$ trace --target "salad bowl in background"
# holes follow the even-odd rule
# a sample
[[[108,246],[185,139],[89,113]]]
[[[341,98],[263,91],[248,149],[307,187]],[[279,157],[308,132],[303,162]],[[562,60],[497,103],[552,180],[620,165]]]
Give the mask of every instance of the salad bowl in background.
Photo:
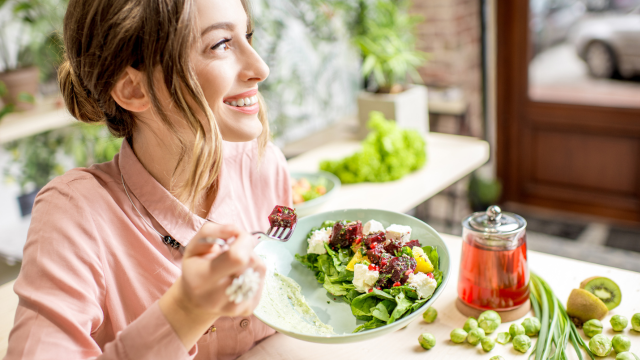
[[[254,314],[267,325],[286,335],[302,340],[319,343],[351,343],[375,338],[395,331],[404,327],[417,318],[436,300],[443,291],[448,282],[450,274],[450,255],[445,243],[435,230],[420,220],[408,215],[385,210],[369,209],[345,209],[315,214],[298,220],[296,229],[289,242],[261,241],[254,250],[264,259],[269,269],[268,274],[272,274],[274,270],[280,274],[290,277],[300,285],[302,294],[309,305],[323,323],[332,326],[336,335],[313,335],[296,332],[286,328],[278,327],[270,317],[258,307]],[[350,305],[346,301],[328,293],[316,279],[313,272],[295,258],[295,254],[303,255],[307,253],[307,235],[312,228],[320,226],[325,220],[344,220],[360,220],[364,223],[372,219],[379,221],[386,227],[392,224],[409,225],[412,229],[411,239],[416,239],[420,241],[421,246],[436,246],[439,256],[439,267],[443,274],[443,280],[430,299],[418,310],[388,325],[356,333],[352,333],[355,328],[365,322],[356,319],[352,313]]]
[[[312,199],[299,203],[293,205],[299,218],[307,216],[315,213],[319,210],[321,206],[338,193],[341,186],[341,182],[334,174],[323,171],[312,172],[291,172],[290,175],[292,179],[299,180],[304,178],[312,185],[322,185],[327,190],[324,194]]]

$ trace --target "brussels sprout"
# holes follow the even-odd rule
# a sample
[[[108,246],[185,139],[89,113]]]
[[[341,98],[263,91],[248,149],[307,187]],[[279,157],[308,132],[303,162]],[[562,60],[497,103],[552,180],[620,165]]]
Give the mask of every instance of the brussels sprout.
[[[513,338],[513,345],[514,349],[520,352],[525,353],[526,353],[531,346],[531,339],[526,335],[517,335],[517,336]]]
[[[592,319],[586,322],[585,322],[583,326],[583,330],[586,336],[591,337],[602,333],[603,326],[601,322],[596,319]]]
[[[618,353],[629,351],[631,345],[630,340],[627,336],[619,334],[614,336],[611,342],[612,342],[613,349]]]
[[[468,333],[462,329],[458,328],[453,330],[450,334],[450,336],[451,340],[455,343],[462,343],[466,340]]]
[[[639,359],[636,355],[632,353],[627,351],[627,352],[618,353],[615,359],[618,360],[639,360]]]
[[[613,329],[613,330],[618,332],[622,331],[627,327],[628,323],[628,319],[625,317],[621,315],[614,315],[610,320],[611,325]]]
[[[495,346],[495,341],[492,339],[488,337],[485,337],[481,339],[481,345],[484,351],[486,352],[490,352]]]
[[[496,341],[497,342],[503,345],[507,344],[511,339],[511,336],[509,332],[500,332],[502,333],[498,333]]]
[[[496,330],[501,323],[501,319],[498,313],[492,310],[488,310],[480,314],[478,321],[478,326],[484,330],[486,334],[490,334]]]
[[[593,336],[589,342],[589,348],[595,355],[603,357],[608,355],[612,350],[612,345],[611,341],[605,336],[601,334],[597,334]]]
[[[523,326],[518,324],[515,324],[515,323],[511,325],[509,329],[509,334],[510,334],[512,338],[518,335],[522,335],[525,334],[525,330]]]
[[[541,326],[539,319],[534,317],[535,318],[528,318],[523,321],[522,324],[525,330],[525,335],[530,336],[535,336],[539,333]]]
[[[433,323],[436,318],[438,314],[436,309],[432,307],[429,307],[423,314],[423,318],[426,323]]]
[[[428,350],[435,346],[436,342],[435,338],[432,334],[428,333],[424,333],[419,336],[418,340],[420,344],[424,349]]]
[[[490,360],[506,360],[501,356],[497,355],[492,357],[491,356]]]
[[[476,319],[472,317],[469,317],[466,321],[463,327],[463,330],[467,332],[469,332],[474,329],[478,328],[478,323]]]
[[[485,337],[485,333],[483,329],[481,328],[477,328],[470,331],[467,336],[467,340],[470,344],[475,346],[479,343],[481,339]]]
[[[633,315],[631,319],[631,325],[634,331],[640,332],[640,313],[637,313]]]

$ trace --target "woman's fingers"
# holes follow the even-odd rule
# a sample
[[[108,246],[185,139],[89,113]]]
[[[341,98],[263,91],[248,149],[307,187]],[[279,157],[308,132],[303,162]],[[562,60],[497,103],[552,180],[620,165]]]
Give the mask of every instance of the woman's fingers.
[[[210,223],[206,223],[194,237],[187,247],[184,256],[185,258],[193,256],[203,255],[214,251],[216,246],[219,247],[225,246],[217,243],[221,240],[227,241],[226,240],[239,236],[242,232],[240,229],[232,225],[221,225]]]
[[[253,238],[247,233],[243,233],[228,245],[229,249],[221,254],[211,261],[211,268],[216,270],[216,272],[222,276],[228,276],[236,274],[240,274],[251,265],[253,253]]]

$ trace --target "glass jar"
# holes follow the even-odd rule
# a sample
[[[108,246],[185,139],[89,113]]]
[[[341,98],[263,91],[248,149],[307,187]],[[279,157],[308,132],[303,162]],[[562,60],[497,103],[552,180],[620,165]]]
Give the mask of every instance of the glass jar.
[[[526,221],[521,216],[511,213],[503,213],[499,207],[494,205],[489,207],[486,212],[476,212],[463,221],[463,238],[458,288],[459,299],[465,304],[477,309],[503,311],[515,309],[526,303],[529,299],[529,273],[527,261],[526,236]]]

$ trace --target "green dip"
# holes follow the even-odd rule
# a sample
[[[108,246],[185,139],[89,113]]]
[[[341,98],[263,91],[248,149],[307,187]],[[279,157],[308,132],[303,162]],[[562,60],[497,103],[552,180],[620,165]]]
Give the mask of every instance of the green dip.
[[[292,279],[288,277],[274,272],[272,276],[267,276],[265,280],[265,285],[261,300],[255,312],[261,317],[268,321],[272,325],[281,329],[294,332],[313,335],[336,335],[332,327],[321,322],[316,314],[307,303],[301,293],[301,287]]]

